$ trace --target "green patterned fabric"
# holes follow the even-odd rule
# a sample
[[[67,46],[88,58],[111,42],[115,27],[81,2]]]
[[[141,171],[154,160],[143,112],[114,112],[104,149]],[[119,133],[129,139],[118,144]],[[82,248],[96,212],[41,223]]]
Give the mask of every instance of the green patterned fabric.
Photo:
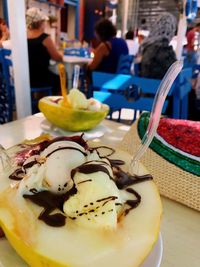
[[[194,159],[192,159],[172,149],[164,144],[159,140],[155,137],[154,138],[150,146],[151,150],[152,149],[158,154],[171,163],[177,166],[186,171],[198,176],[200,176],[200,162]],[[140,138],[142,139],[148,126],[149,120],[149,115],[151,114],[144,112],[140,117],[138,123],[138,133]]]

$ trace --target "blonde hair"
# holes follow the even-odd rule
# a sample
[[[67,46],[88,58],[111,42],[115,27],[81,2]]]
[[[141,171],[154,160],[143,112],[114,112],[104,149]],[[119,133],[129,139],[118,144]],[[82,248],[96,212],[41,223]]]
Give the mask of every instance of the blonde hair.
[[[27,28],[31,30],[38,29],[39,29],[44,22],[46,20],[42,20],[34,22],[28,24],[27,27]]]

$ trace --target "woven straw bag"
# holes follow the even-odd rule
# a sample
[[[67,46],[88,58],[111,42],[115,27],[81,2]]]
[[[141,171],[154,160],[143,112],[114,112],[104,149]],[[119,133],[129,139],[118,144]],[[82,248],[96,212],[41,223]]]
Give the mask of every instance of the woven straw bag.
[[[199,177],[181,169],[163,158],[156,153],[150,148],[148,148],[145,154],[141,159],[141,161],[146,167],[152,175],[159,189],[161,195],[162,195],[199,211],[200,211],[200,177]],[[136,151],[141,142],[141,141],[138,135],[137,126],[138,120],[131,127],[131,128],[125,136],[120,145],[121,149],[126,151],[133,155]]]

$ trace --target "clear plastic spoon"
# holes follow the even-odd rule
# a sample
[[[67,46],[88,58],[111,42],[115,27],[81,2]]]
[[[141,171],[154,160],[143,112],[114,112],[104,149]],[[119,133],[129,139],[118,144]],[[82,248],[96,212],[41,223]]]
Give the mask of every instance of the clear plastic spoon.
[[[73,84],[73,88],[78,89],[79,78],[80,72],[80,66],[79,65],[75,65],[74,68],[74,75]]]
[[[164,103],[167,95],[173,83],[180,72],[183,66],[183,62],[181,61],[175,61],[170,67],[162,80],[158,89],[155,96],[149,121],[148,127],[143,138],[141,142],[141,144],[133,157],[132,156],[130,167],[130,171],[132,171],[134,166],[134,172],[137,173],[138,169],[136,165],[144,154],[149,146],[157,130],[163,106]]]

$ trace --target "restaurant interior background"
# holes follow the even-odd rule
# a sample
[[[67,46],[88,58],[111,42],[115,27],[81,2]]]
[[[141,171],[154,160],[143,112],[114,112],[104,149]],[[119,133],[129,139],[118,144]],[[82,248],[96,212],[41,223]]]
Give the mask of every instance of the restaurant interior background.
[[[62,40],[66,41],[75,39],[80,41],[84,39],[88,42],[93,38],[94,31],[93,30],[94,24],[102,17],[109,17],[117,26],[117,28],[122,36],[129,28],[140,29],[140,28],[148,30],[158,15],[167,11],[173,14],[178,20],[182,7],[182,0],[173,0],[169,1],[165,0],[109,0],[53,0],[26,0],[26,8],[33,7],[31,6],[38,7],[49,16],[50,25],[48,31],[57,44]],[[7,0],[0,0],[0,16],[5,18],[6,21],[8,21]]]
[[[31,7],[38,7],[49,17],[49,21],[47,31],[55,42],[58,48],[75,47],[80,47],[83,43],[87,46],[91,46],[91,41],[94,36],[94,23],[103,17],[107,17],[116,25],[118,32],[118,36],[124,37],[126,32],[132,27],[135,31],[140,30],[144,31],[149,30],[153,22],[157,17],[160,14],[167,11],[173,14],[179,22],[179,27],[182,31],[186,30],[186,24],[181,26],[181,15],[183,12],[183,0],[173,0],[169,1],[165,0],[48,0],[26,0],[17,2],[12,0],[0,0],[0,16],[4,18],[8,23],[11,31],[11,41],[18,45],[15,46],[24,46],[23,52],[26,50],[25,43],[26,36],[25,21],[22,21],[22,17],[27,9]],[[25,104],[28,96],[27,87],[29,87],[28,77],[25,74],[28,68],[24,62],[23,67],[19,61],[27,62],[27,59],[22,51],[17,51],[17,47],[13,47],[14,76],[17,71],[15,79],[15,90],[18,92],[18,87],[20,91],[16,94],[17,118],[23,117],[30,114],[30,111]],[[22,96],[22,92],[27,91],[27,96]],[[17,104],[23,100],[24,97],[24,105]],[[198,19],[196,19],[191,22],[195,24]],[[180,51],[177,55],[181,53],[181,45],[179,48]],[[17,16],[21,16],[21,18],[17,20]],[[22,98],[18,101],[18,95]],[[187,22],[185,17],[183,23]],[[25,9],[23,12],[18,9]],[[18,34],[24,34],[23,37]],[[28,109],[25,112],[24,107]],[[20,31],[17,33],[15,29]]]
[[[30,87],[28,70],[27,43],[25,16],[26,9],[33,6],[38,7],[49,16],[50,23],[48,28],[48,32],[57,45],[61,47],[79,46],[81,41],[85,40],[89,42],[93,37],[93,28],[96,21],[105,16],[110,18],[116,25],[118,30],[118,34],[123,36],[130,27],[138,28],[144,30],[148,30],[158,15],[166,11],[173,13],[178,21],[182,12],[183,4],[183,0],[62,0],[58,1],[36,0],[0,0],[0,17],[3,17],[9,23],[9,27],[11,31],[11,39],[15,45],[12,48],[12,55],[15,78],[16,106],[16,116],[17,120],[10,123],[5,123],[1,126],[0,143],[5,147],[10,147],[18,143],[25,139],[32,139],[41,134],[41,125],[45,121],[42,113],[31,116]],[[165,161],[156,153],[149,149],[144,158],[144,164],[152,175],[159,178],[157,180],[162,191],[163,213],[162,226],[161,230],[164,248],[162,267],[200,267],[200,255],[199,251],[200,243],[199,233],[200,217],[199,213],[200,207],[200,181],[198,177],[179,168],[170,162]],[[131,128],[131,126],[118,123],[111,120],[105,120],[105,124],[107,132],[101,136],[100,141],[110,146],[119,146],[126,133],[129,133],[124,141],[123,145],[126,145],[126,150],[133,154],[132,146],[135,140],[140,144],[140,140],[136,133],[136,128]],[[6,240],[0,243],[0,265],[3,252],[6,258],[16,260],[16,255],[13,253],[7,253],[8,245]],[[191,25],[200,22],[200,13],[198,8],[198,15],[191,23]],[[18,266],[11,263],[9,266]],[[155,266],[150,264],[150,267]]]

